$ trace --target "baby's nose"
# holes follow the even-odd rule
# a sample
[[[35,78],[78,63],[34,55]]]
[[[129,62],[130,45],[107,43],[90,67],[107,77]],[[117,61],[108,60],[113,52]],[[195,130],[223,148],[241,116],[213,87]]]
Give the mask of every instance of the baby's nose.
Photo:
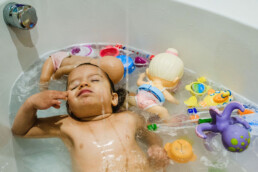
[[[87,87],[91,86],[86,82],[82,82],[80,85],[80,88]]]

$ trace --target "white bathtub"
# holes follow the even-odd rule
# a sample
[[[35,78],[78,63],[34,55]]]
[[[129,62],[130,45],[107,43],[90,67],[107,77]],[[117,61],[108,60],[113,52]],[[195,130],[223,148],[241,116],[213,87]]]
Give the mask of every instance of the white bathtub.
[[[11,132],[10,134],[9,110],[10,94],[12,86],[19,75],[38,59],[43,54],[51,50],[62,48],[75,43],[100,42],[120,43],[151,52],[154,54],[164,51],[169,47],[173,47],[179,50],[180,56],[183,60],[186,67],[217,82],[222,84],[252,101],[258,102],[258,94],[256,87],[258,80],[257,74],[258,70],[257,66],[258,62],[258,25],[255,23],[258,19],[254,17],[252,11],[258,8],[257,4],[252,0],[245,1],[250,8],[243,6],[243,2],[237,0],[235,5],[228,4],[234,0],[229,1],[224,5],[221,0],[214,1],[188,0],[177,1],[167,0],[64,0],[57,0],[31,1],[27,0],[19,1],[21,3],[29,4],[36,8],[38,18],[38,22],[35,28],[29,31],[26,31],[8,27],[4,22],[2,15],[2,11],[5,4],[13,1],[0,0],[0,50],[1,54],[0,73],[0,93],[1,97],[0,102],[0,171],[9,172],[13,172],[18,171],[15,160]],[[242,13],[235,9],[242,9]]]

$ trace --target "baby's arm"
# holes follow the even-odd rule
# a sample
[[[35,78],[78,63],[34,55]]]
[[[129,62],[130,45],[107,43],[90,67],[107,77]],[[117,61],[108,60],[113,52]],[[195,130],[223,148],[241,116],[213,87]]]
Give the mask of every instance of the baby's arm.
[[[163,147],[163,142],[162,140],[156,133],[148,131],[147,126],[145,120],[142,116],[138,115],[137,118],[138,136],[142,142],[143,141],[148,147],[148,151],[147,151],[149,158],[150,165],[155,169],[163,168],[167,165],[168,165],[169,160],[166,152],[164,148]]]
[[[137,132],[139,137],[143,143],[144,143],[149,147],[151,147],[153,145],[157,145],[162,147],[163,145],[162,139],[155,133],[154,132],[150,132],[147,128],[147,125],[143,116],[136,114],[137,116],[137,124],[138,132]]]
[[[48,82],[50,81],[51,77],[54,72],[54,67],[51,57],[49,57],[44,63],[42,69],[40,79],[40,91],[43,91],[48,89]]]
[[[36,115],[37,110],[42,110],[50,108],[51,106],[55,108],[60,108],[61,103],[58,99],[66,99],[67,97],[67,92],[65,92],[49,90],[50,91],[46,91],[33,95],[27,99],[18,111],[13,124],[12,129],[13,134],[25,137],[49,137],[58,136],[60,130],[59,129],[60,124],[58,124],[58,120],[59,122],[63,117],[59,116],[46,118],[37,118],[37,113]]]

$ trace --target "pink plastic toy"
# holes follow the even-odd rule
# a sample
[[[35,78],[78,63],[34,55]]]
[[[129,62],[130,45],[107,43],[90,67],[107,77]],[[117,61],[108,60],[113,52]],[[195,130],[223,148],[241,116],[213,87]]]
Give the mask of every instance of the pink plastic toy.
[[[108,56],[115,56],[115,57],[119,55],[119,51],[118,48],[110,46],[105,47],[104,49],[100,50],[100,55],[101,57]]]
[[[135,64],[135,66],[139,67],[143,67],[148,65],[149,64],[147,59],[143,57],[137,56],[139,57],[136,57],[134,62]]]

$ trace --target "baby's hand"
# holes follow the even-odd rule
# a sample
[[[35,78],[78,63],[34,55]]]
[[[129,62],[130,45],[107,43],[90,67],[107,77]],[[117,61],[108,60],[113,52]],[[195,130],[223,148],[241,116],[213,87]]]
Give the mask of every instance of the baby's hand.
[[[165,149],[157,145],[151,145],[153,146],[149,147],[147,153],[148,153],[150,165],[155,169],[157,170],[158,169],[163,168],[167,166],[169,162],[169,159],[165,150]]]
[[[47,90],[31,96],[32,97],[28,98],[28,102],[33,106],[33,108],[41,110],[47,109],[51,107],[51,106],[58,109],[59,108],[60,108],[61,101],[59,99],[67,100],[68,94],[66,91],[59,91],[51,90]]]

